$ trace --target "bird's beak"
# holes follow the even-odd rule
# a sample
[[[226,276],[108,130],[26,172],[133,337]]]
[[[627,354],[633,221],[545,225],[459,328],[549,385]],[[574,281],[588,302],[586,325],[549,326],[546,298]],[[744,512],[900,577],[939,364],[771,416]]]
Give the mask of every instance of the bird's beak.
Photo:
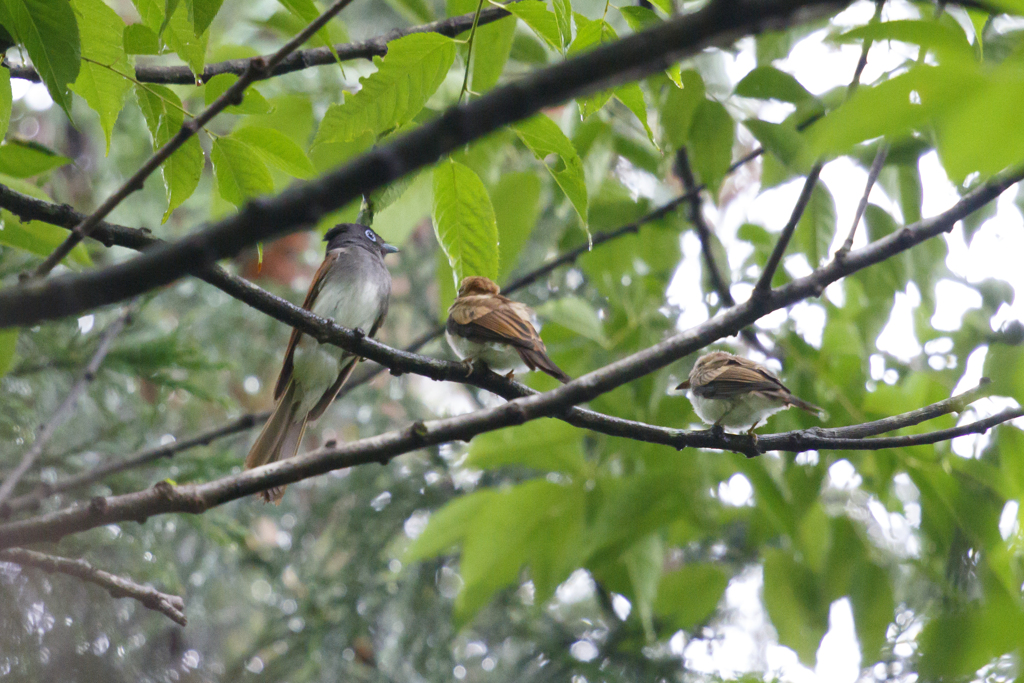
[[[396,253],[400,251],[398,247],[395,246],[388,243],[382,243],[381,246],[382,250],[387,254]]]
[[[687,380],[679,384],[676,388],[676,390],[686,390],[690,388],[690,382],[691,381]]]

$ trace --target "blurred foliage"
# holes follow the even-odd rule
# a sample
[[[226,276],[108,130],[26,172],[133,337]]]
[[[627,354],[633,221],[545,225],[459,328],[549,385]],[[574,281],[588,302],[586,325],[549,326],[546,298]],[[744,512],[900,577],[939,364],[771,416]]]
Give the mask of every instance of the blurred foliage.
[[[1022,511],[1024,434],[1013,424],[951,443],[892,450],[740,455],[666,448],[582,431],[547,419],[293,485],[279,508],[241,500],[198,516],[170,516],[94,529],[44,548],[185,596],[189,627],[71,579],[0,563],[0,677],[14,680],[293,681],[619,681],[793,678],[813,663],[840,607],[852,614],[863,679],[1008,680],[1019,673],[1024,620]],[[442,318],[454,295],[454,276],[480,272],[507,282],[600,232],[635,221],[682,191],[671,165],[684,145],[707,195],[719,266],[739,301],[751,292],[808,167],[821,156],[866,171],[883,143],[889,151],[856,243],[882,238],[921,218],[935,175],[921,172],[937,158],[958,193],[1023,160],[1024,33],[1017,18],[892,1],[877,19],[865,1],[841,21],[821,20],[704,53],[658,74],[553,108],[468,146],[426,171],[374,195],[377,231],[403,250],[391,263],[395,289],[382,341],[403,347]],[[521,74],[667,20],[677,3],[666,0],[620,7],[596,0],[525,0],[509,7],[514,16],[476,29],[468,80],[469,31],[453,39],[422,32],[391,42],[387,57],[308,69],[264,81],[195,136],[110,217],[172,240],[260,195],[281,191]],[[0,67],[0,183],[88,212],[235,79],[222,75],[201,86],[135,84],[125,77],[136,63],[202,64],[274,51],[323,8],[316,1],[5,0],[0,22],[44,82],[30,87]],[[1016,206],[978,211],[948,241],[937,238],[833,285],[823,297],[761,320],[756,330],[784,361],[782,375],[794,393],[828,408],[831,427],[878,419],[943,399],[986,374],[993,394],[965,412],[906,429],[908,434],[950,427],[1008,406],[1024,392],[1024,367],[1012,285],[995,277],[969,282],[946,263],[959,244],[978,245],[996,222],[1019,231]],[[204,283],[187,278],[149,296],[19,494],[266,408],[289,330]],[[573,377],[604,366],[713,315],[719,308],[692,228],[678,211],[601,246],[515,295],[538,310],[551,357]],[[74,320],[0,334],[0,468],[10,469],[65,394],[118,310],[108,309]],[[495,397],[463,387],[386,374],[344,395],[307,434],[306,447],[358,438],[495,403]],[[253,435],[244,432],[44,501],[44,511],[95,495],[130,493],[160,481],[201,482],[237,472]],[[862,182],[818,184],[775,283],[788,282],[826,261],[843,241]],[[690,357],[596,398],[589,406],[610,415],[672,427],[700,427],[686,399],[670,392],[694,362]],[[474,0],[354,2],[310,43],[337,43],[478,9]],[[277,293],[299,302],[322,253],[319,241],[295,234],[226,265]],[[62,238],[64,230],[1,212],[0,277],[9,286]],[[851,73],[829,72],[825,88],[800,83],[799,50],[809,35],[824,55],[872,41],[867,81],[848,96]],[[952,329],[936,327],[939,291],[954,284],[976,300]],[[131,256],[90,242],[70,254],[68,268],[110,265]],[[792,410],[770,420],[774,431],[814,426],[811,417]],[[898,354],[878,339],[894,326],[911,352]],[[764,158],[731,174],[728,166],[760,144]],[[1021,12],[1020,2],[1001,0],[984,6]],[[538,390],[556,386],[542,374],[526,378]],[[778,221],[749,208],[768,199]],[[351,205],[322,223],[355,218]],[[779,644],[796,654],[780,666]],[[424,352],[452,357],[438,342]],[[718,345],[742,351],[738,338]]]

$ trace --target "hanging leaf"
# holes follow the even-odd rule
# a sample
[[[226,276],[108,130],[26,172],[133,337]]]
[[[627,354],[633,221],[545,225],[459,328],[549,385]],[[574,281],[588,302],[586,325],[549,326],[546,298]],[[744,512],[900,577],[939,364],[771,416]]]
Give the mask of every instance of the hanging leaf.
[[[433,221],[438,241],[448,258],[456,285],[466,276],[481,275],[496,281],[498,274],[498,234],[494,211],[486,188],[475,172],[468,167],[448,159],[434,169],[433,184]]]
[[[16,40],[22,44],[54,101],[71,117],[71,97],[68,88],[78,78],[81,62],[81,46],[77,19],[68,0],[5,0],[11,26],[9,26]]]
[[[582,162],[572,143],[553,120],[544,115],[539,115],[513,125],[512,127],[522,142],[542,161],[550,154],[558,155],[559,162],[552,166],[545,163],[546,167],[572,204],[584,225],[587,225],[588,201]]]

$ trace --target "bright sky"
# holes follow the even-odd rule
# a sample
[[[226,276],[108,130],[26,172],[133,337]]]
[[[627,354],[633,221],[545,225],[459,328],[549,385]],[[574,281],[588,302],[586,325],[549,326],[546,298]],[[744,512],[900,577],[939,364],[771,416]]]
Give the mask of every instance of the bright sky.
[[[831,606],[828,632],[821,644],[814,670],[800,665],[794,652],[777,644],[760,599],[763,575],[754,567],[732,580],[724,598],[725,617],[717,639],[687,641],[682,631],[669,641],[669,651],[686,659],[688,669],[731,677],[755,670],[795,683],[851,683],[859,678],[861,664],[850,605],[844,598]],[[946,263],[954,276],[971,283],[994,277],[1011,283],[1016,292],[1024,292],[1024,273],[1018,256],[1024,252],[1024,220],[1014,201],[1013,189],[999,198],[996,211],[967,244],[960,226],[945,238],[951,251]],[[708,215],[735,268],[744,260],[748,247],[734,239],[737,228],[749,220],[776,232],[785,224],[801,187],[801,179],[758,195],[756,185],[732,202],[726,211]],[[824,44],[825,31],[818,31],[801,41],[778,67],[794,75],[811,93],[820,94],[836,85],[836,74],[852,74],[860,53],[860,46]],[[904,514],[890,513],[878,502],[860,496],[871,515],[865,520],[875,541],[914,555],[917,541],[913,534],[921,519],[916,490],[905,475],[894,482],[905,504]],[[906,361],[926,350],[932,367],[944,367],[946,347],[940,339],[923,349],[914,335],[910,312],[921,300],[915,287],[898,295],[891,318],[878,341],[878,349]],[[700,244],[690,231],[682,239],[684,258],[667,294],[683,310],[678,325],[683,330],[709,317],[700,295]],[[835,198],[839,226],[832,252],[841,244],[850,227],[868,173],[845,158],[827,164],[820,176]],[[948,278],[937,285],[938,310],[931,323],[938,330],[957,330],[964,311],[981,304],[980,295],[960,282]],[[950,207],[959,197],[933,152],[923,157],[920,166],[924,189],[923,216],[932,216]],[[825,319],[823,309],[812,301],[766,317],[758,325],[767,330],[779,327],[789,315],[806,341],[819,347]],[[868,83],[916,55],[915,47],[878,44],[872,50],[861,82]],[[53,104],[44,86],[13,79],[13,96],[35,110],[46,110]],[[752,39],[744,39],[736,56],[725,56],[725,68],[734,84],[755,66]],[[741,506],[752,504],[753,489],[739,473],[719,488],[718,495],[724,503]],[[559,589],[557,603],[572,603],[591,595],[594,587],[585,572],[577,572]],[[842,459],[830,467],[828,487],[854,493],[860,480],[851,464]],[[860,1],[838,17],[839,26],[859,25],[871,18],[874,2]],[[981,349],[968,360],[958,391],[974,386],[980,377],[985,352]],[[918,18],[917,10],[906,2],[892,1],[885,5],[885,19]],[[993,323],[1024,319],[1024,297],[1001,309]],[[957,438],[953,451],[970,458],[987,436]],[[983,400],[965,420],[991,414],[1008,405],[1006,400]],[[806,275],[812,267],[803,256],[788,257],[784,266],[795,276]],[[893,382],[897,375],[885,372],[883,356],[877,355],[871,362],[873,380]],[[1009,503],[999,527],[1005,538],[1010,534],[1017,515],[1016,502]],[[781,120],[788,112],[785,106],[768,103],[758,114],[768,120]],[[899,215],[898,209],[877,185],[872,191],[871,201]],[[582,640],[571,651],[583,661],[596,656]],[[735,286],[733,294],[740,302],[749,295],[750,286]],[[912,653],[910,641],[896,645],[901,656]],[[625,617],[630,607],[618,601],[615,608]],[[830,288],[826,296],[842,298],[840,288]],[[858,230],[856,246],[864,244],[864,230]],[[463,412],[468,406],[448,405],[453,412]],[[435,383],[425,381],[420,388],[427,393]],[[36,131],[19,130],[20,135],[32,137]]]

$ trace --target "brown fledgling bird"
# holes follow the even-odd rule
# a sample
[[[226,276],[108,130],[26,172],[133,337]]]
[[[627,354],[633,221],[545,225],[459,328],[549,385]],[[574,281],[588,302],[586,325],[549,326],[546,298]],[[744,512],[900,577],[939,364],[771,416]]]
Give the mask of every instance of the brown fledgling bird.
[[[677,386],[677,390],[689,390],[689,398],[697,415],[708,425],[744,429],[750,434],[764,420],[775,413],[793,406],[818,415],[819,419],[826,419],[827,415],[822,409],[793,395],[781,381],[765,367],[754,361],[721,351],[716,351],[700,356],[691,370],[688,380]]]
[[[315,274],[302,307],[347,328],[363,330],[372,338],[386,317],[391,289],[391,276],[384,262],[384,256],[399,249],[385,242],[370,228],[357,224],[341,224],[326,232],[324,239],[327,243],[325,259]],[[273,413],[254,443],[245,461],[245,470],[295,456],[299,447],[307,422],[318,419],[327,409],[351,374],[359,358],[331,344],[323,344],[295,329],[292,333],[274,393],[277,403]],[[284,486],[259,493],[266,502],[281,503]]]
[[[529,307],[501,295],[499,286],[486,277],[472,276],[463,279],[456,299],[449,309],[446,325],[446,338],[459,358],[468,361],[481,360],[492,370],[513,377],[515,371],[524,365],[530,370],[540,370],[565,383],[572,379],[548,357],[546,349],[532,322],[533,312]]]

